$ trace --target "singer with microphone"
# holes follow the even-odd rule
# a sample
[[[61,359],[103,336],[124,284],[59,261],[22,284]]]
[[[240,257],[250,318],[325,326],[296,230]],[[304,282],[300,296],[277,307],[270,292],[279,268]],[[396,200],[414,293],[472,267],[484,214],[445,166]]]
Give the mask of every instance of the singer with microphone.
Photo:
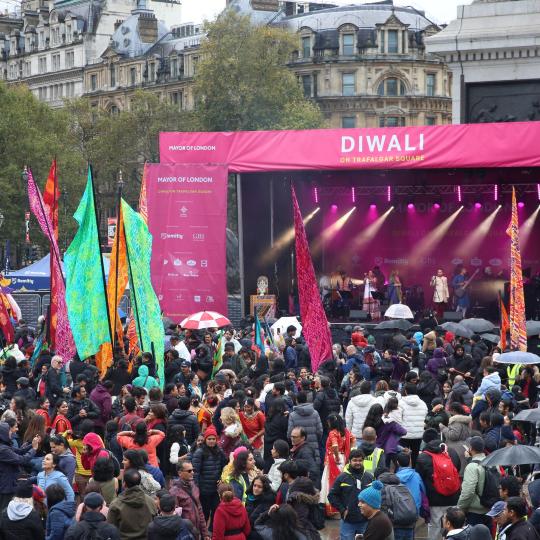
[[[437,319],[440,320],[442,319],[449,300],[449,296],[448,281],[442,269],[438,269],[436,275],[432,276],[430,283],[430,286],[434,288],[433,301]]]

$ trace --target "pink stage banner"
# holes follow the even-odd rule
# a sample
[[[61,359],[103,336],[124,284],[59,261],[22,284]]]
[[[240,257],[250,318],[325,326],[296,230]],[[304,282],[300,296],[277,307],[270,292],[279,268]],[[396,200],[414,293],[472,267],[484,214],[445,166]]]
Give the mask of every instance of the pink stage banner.
[[[153,284],[164,314],[175,321],[179,321],[190,314],[207,309],[227,315],[226,256],[227,176],[226,166],[195,164],[148,164],[147,169],[148,216],[149,229],[153,236],[151,268]]]
[[[354,169],[465,168],[488,167],[540,167],[540,153],[537,148],[540,137],[540,122],[524,122],[520,123],[478,124],[369,129],[339,129],[292,131],[226,132],[206,132],[194,133],[168,132],[160,134],[160,163],[214,163],[227,164],[230,172],[252,172],[286,170]]]

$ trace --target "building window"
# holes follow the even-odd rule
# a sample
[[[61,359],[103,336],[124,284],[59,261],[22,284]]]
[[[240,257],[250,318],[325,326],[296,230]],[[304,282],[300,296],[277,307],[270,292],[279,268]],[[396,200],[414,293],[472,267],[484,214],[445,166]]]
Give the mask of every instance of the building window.
[[[196,74],[199,60],[199,57],[198,56],[194,56],[192,61],[193,63],[193,76],[197,75]]]
[[[354,34],[344,34],[343,37],[343,55],[348,56],[352,56],[355,54],[354,47]]]
[[[355,73],[342,73],[342,96],[355,96]]]
[[[91,90],[93,91],[97,90],[97,74],[92,74],[90,78],[90,82]]]
[[[305,97],[312,97],[312,79],[310,75],[305,75],[301,78],[302,82],[303,92]]]
[[[427,96],[435,96],[436,94],[436,75],[434,74],[427,74],[426,79],[426,92]]]
[[[381,117],[379,123],[380,127],[404,127],[405,125],[405,119],[404,117],[394,116],[388,116],[386,117]]]
[[[172,77],[176,78],[178,74],[178,60],[175,56],[173,59],[172,57],[170,62],[171,70],[171,77]]]
[[[131,67],[130,70],[130,82],[131,86],[137,85],[136,84],[137,80],[136,69],[135,67]]]
[[[74,51],[66,51],[65,56],[65,64],[66,68],[70,68],[74,67]]]
[[[110,78],[110,87],[112,88],[116,86],[116,66],[112,64],[109,66]]]
[[[433,116],[426,116],[425,121],[426,119],[426,125],[431,126],[437,125],[436,124],[436,118]]]
[[[398,53],[399,51],[398,38],[398,31],[396,30],[388,30],[388,53]]]
[[[60,54],[53,54],[52,57],[52,68],[53,72],[60,70]]]
[[[45,57],[40,57],[38,60],[38,70],[40,74],[48,72],[47,71],[47,58]]]
[[[154,81],[155,80],[156,72],[156,67],[155,63],[151,63],[149,66],[150,69],[149,70],[150,75],[149,79],[150,81]]]
[[[30,61],[26,61],[24,65],[24,75],[26,76],[30,76],[31,74],[31,63]]]
[[[71,24],[66,24],[66,42],[68,42],[68,43],[72,41],[72,28]]]
[[[38,36],[39,36],[38,40],[39,48],[44,48],[45,44],[44,31],[40,31]]]
[[[310,58],[311,56],[311,37],[302,37],[302,57],[305,58]]]
[[[380,51],[381,53],[385,53],[385,30],[380,30],[379,34],[380,36]]]
[[[353,116],[345,116],[343,117],[342,118],[342,128],[355,128],[356,126],[356,118]]]
[[[403,96],[406,92],[406,88],[404,83],[400,80],[396,78],[388,78],[381,82],[379,85],[377,93],[381,96]]]
[[[110,114],[115,115],[119,113],[119,109],[116,105],[112,105],[109,110]]]

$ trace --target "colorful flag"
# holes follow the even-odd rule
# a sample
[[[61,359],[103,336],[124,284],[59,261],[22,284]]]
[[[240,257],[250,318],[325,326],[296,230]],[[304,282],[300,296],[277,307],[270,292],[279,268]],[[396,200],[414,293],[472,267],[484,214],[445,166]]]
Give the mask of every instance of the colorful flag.
[[[58,207],[59,193],[57,173],[57,166],[56,159],[54,159],[51,165],[43,193],[43,203],[44,205],[52,226],[52,232],[57,243],[58,241]]]
[[[314,270],[304,226],[294,188],[291,185],[294,217],[297,273],[300,309],[304,335],[310,352],[313,372],[317,370],[320,364],[327,360],[332,359],[332,348],[330,331],[326,315],[324,311]]]
[[[216,350],[213,357],[213,367],[211,377],[212,380],[218,371],[220,370],[223,364],[224,341],[223,336],[224,332],[221,330],[218,332],[219,336]]]
[[[5,305],[4,298],[4,294],[0,292],[0,297],[2,297],[0,303],[0,328],[6,341],[6,344],[10,344],[14,342],[15,332],[8,312]]]
[[[511,239],[510,246],[510,307],[509,311],[510,339],[510,346],[512,350],[527,351],[527,339],[525,309],[521,256],[519,244],[519,226],[517,206],[515,188],[513,188],[512,197],[512,215],[510,224],[506,232]]]
[[[159,303],[151,282],[150,265],[152,242],[152,237],[143,218],[129,206],[123,199],[121,203],[128,263],[131,303],[140,343],[143,351],[155,351],[155,359],[160,385],[163,389],[164,383],[164,331]]]
[[[66,275],[66,297],[69,319],[78,353],[82,360],[97,353],[103,343],[111,341],[108,319],[106,297],[103,280],[101,254],[96,217],[91,170],[89,168],[86,188],[77,210],[74,216],[79,225],[78,231],[65,254],[64,260]]]
[[[115,332],[114,326],[116,321],[116,343],[123,346],[123,327],[118,312],[118,306],[128,284],[128,268],[122,211],[120,207],[120,215],[117,221],[116,231],[112,247],[111,253],[109,273],[107,287],[107,292],[109,315],[111,327],[111,333]],[[96,365],[100,371],[101,375],[104,376],[107,370],[113,363],[113,348],[111,342],[103,343],[99,352],[96,356]]]
[[[255,308],[255,314],[254,335],[253,344],[255,349],[258,354],[257,356],[264,355],[265,353],[265,348],[263,334],[258,312]]]
[[[508,313],[502,298],[501,294],[499,293],[500,316],[501,320],[500,333],[500,346],[503,353],[506,349],[507,345],[507,334],[510,328]]]
[[[30,208],[37,220],[42,231],[49,240],[51,265],[50,312],[50,341],[49,346],[59,354],[65,363],[71,360],[76,352],[74,339],[68,316],[68,309],[66,303],[66,290],[61,265],[61,259],[57,241],[53,232],[53,225],[51,221],[51,215],[47,210],[38,187],[34,180],[32,172],[28,169],[28,192]]]

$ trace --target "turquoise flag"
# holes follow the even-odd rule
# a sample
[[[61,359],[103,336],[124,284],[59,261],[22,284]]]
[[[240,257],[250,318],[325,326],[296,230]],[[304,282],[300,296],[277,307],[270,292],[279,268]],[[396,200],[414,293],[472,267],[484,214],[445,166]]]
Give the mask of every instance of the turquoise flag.
[[[102,273],[101,256],[95,212],[91,171],[89,168],[86,188],[74,217],[79,224],[79,228],[73,240],[65,254],[64,263],[66,278],[66,301],[69,320],[78,354],[83,359],[98,352],[101,344],[110,341],[110,330],[108,320],[107,306]]]
[[[139,339],[142,351],[154,353],[160,385],[163,390],[164,383],[164,329],[161,317],[161,311],[158,299],[151,283],[150,264],[151,258],[152,238],[147,226],[140,214],[135,211],[122,199],[122,213],[124,220],[124,227],[127,251],[131,302]]]

